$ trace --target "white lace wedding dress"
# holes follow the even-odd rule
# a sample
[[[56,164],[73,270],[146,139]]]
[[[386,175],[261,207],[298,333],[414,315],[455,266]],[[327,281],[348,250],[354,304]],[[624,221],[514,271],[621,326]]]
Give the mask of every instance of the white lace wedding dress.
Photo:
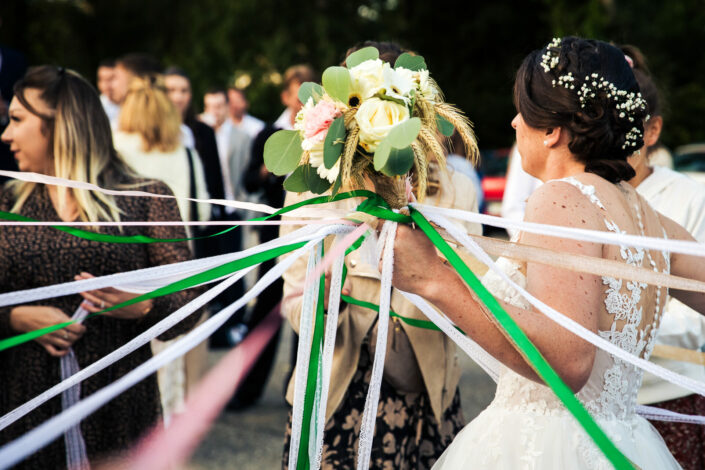
[[[434,470],[484,469],[597,470],[614,468],[549,388],[525,378],[502,366],[494,400],[483,412],[460,432],[435,465]],[[613,442],[638,468],[660,470],[681,468],[672,456],[660,436],[650,423],[635,413],[636,397],[641,384],[642,371],[598,349],[590,377],[577,396]],[[598,335],[635,355],[648,358],[653,347],[663,301],[667,294],[666,290],[640,283],[604,277],[606,311],[610,318],[599,324],[612,326]],[[666,253],[652,255],[649,251],[622,246],[619,254],[626,263],[633,266],[650,266],[655,270],[670,272],[670,256]],[[482,281],[495,296],[513,305],[528,308],[526,300],[490,270]],[[617,233],[624,233],[609,219],[593,187],[584,185],[574,178],[563,180],[577,187],[604,212],[607,229]],[[526,287],[526,279],[519,264],[501,257],[497,263],[510,278],[522,287]],[[633,205],[642,234],[644,230],[639,202]],[[645,305],[656,305],[647,311]]]

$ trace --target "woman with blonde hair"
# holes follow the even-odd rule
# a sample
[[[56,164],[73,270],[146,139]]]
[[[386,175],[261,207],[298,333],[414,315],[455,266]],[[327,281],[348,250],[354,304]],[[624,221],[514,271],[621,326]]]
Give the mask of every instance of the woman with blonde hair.
[[[31,69],[15,86],[15,97],[10,106],[10,124],[1,137],[9,145],[21,171],[60,177],[113,189],[139,186],[145,191],[165,195],[172,194],[164,183],[140,180],[119,157],[113,146],[109,122],[94,88],[75,72],[50,66],[39,66]],[[182,261],[190,258],[186,243],[114,244],[87,240],[44,226],[11,226],[0,231],[0,292],[11,292]],[[74,356],[79,367],[85,367],[108,354],[183,305],[191,296],[182,292],[114,310],[89,320],[84,325],[74,324],[0,353],[0,414],[5,414],[61,381],[61,356]],[[91,191],[16,181],[11,181],[0,190],[0,210],[40,220],[85,221],[180,221],[177,204],[171,199],[139,197],[120,198]],[[160,406],[156,379],[151,377],[127,391],[77,426],[78,437],[59,439],[26,460],[17,468],[67,468],[69,456],[79,447],[91,463],[104,455],[125,450],[158,420]],[[92,313],[135,297],[113,288],[97,290],[23,305],[0,308],[0,339],[68,321],[79,306]],[[149,359],[152,354],[148,347],[143,347],[80,384],[80,396],[90,395]],[[0,432],[0,445],[15,439],[61,411],[63,402],[57,397]],[[186,236],[181,227],[111,227],[97,228],[101,233],[128,236],[140,234],[158,238],[178,238]],[[196,318],[185,321],[162,336],[167,340],[193,326]]]
[[[126,98],[121,110],[118,122],[118,130],[114,133],[115,146],[125,160],[142,176],[159,179],[165,182],[176,196],[184,198],[188,197],[204,199],[208,198],[203,168],[199,158],[189,149],[182,145],[180,129],[181,119],[178,111],[167,95],[161,77],[151,76],[147,78],[136,77],[131,80]],[[210,209],[206,203],[196,205],[182,199],[178,202],[183,220],[208,220],[210,216]]]

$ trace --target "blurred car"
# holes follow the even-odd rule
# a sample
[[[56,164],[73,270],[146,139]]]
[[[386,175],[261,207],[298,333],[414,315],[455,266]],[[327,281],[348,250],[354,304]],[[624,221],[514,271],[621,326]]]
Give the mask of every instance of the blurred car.
[[[673,156],[674,169],[685,174],[702,183],[705,184],[705,143],[696,143],[682,146],[675,149]]]
[[[481,151],[480,170],[482,184],[482,188],[484,193],[484,203],[481,209],[485,214],[500,216],[502,200],[506,184],[506,174],[511,148],[503,148],[501,149],[485,150]]]

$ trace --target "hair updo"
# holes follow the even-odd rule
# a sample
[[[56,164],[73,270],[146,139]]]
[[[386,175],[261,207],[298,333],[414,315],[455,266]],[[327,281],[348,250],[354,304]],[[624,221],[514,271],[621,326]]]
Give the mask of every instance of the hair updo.
[[[623,53],[617,48],[605,42],[565,36],[560,42],[532,52],[526,57],[518,70],[514,90],[515,104],[524,121],[533,128],[561,127],[570,133],[569,149],[579,161],[585,164],[585,171],[596,174],[613,183],[633,178],[635,173],[626,158],[643,146],[643,123],[647,114],[646,109],[638,107],[626,112],[617,108],[615,101],[609,96],[609,90],[593,89],[594,96],[581,102],[579,93],[582,83],[605,80],[614,85],[618,90],[636,94],[640,92],[635,76]],[[574,88],[558,84],[560,78],[570,74],[575,78]],[[546,71],[543,57],[549,49],[554,59],[551,68]],[[600,78],[592,78],[595,73]]]

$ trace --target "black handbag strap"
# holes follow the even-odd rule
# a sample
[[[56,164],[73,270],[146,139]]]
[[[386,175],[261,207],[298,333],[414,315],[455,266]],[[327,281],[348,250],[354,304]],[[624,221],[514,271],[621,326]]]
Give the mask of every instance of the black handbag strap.
[[[193,157],[191,150],[187,147],[185,147],[189,168],[189,180],[190,188],[189,192],[191,200],[190,203],[190,221],[198,220],[197,203],[192,200],[196,198],[196,190],[195,177]]]

